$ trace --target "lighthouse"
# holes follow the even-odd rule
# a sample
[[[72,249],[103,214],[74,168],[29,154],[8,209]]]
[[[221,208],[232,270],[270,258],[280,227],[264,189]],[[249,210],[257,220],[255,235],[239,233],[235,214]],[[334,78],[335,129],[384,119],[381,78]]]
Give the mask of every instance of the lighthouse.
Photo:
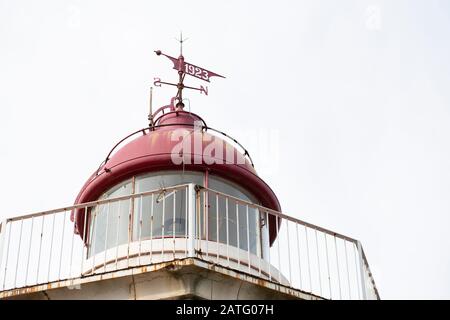
[[[186,76],[210,83],[211,78],[223,76],[185,61],[182,51],[182,37],[180,55],[176,59],[157,50],[156,55],[169,58],[178,75],[178,83],[170,83],[155,77],[154,86],[168,85],[176,88],[175,95],[167,104],[154,110],[151,101],[148,126],[137,130],[116,143],[98,168],[89,176],[76,197],[73,205],[48,211],[12,217],[0,223],[0,298],[9,299],[302,299],[306,300],[329,299],[380,299],[364,250],[360,241],[283,213],[279,200],[272,189],[257,172],[249,151],[234,136],[207,125],[207,120],[184,106],[183,90],[190,89],[208,95],[208,88],[202,85],[196,87],[185,84]]]

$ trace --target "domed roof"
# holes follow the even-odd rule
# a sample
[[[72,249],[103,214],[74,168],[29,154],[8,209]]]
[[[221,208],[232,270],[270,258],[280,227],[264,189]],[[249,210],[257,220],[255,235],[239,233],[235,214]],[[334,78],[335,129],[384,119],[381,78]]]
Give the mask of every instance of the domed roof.
[[[260,201],[261,205],[280,212],[280,205],[277,198],[271,189],[257,174],[252,164],[244,154],[221,137],[210,133],[212,131],[198,115],[178,109],[167,113],[156,119],[154,127],[142,129],[127,137],[138,134],[141,135],[126,144],[106,159],[100,167],[88,180],[82,188],[75,201],[76,204],[97,200],[102,194],[112,187],[136,175],[165,170],[183,170],[209,172],[233,182],[252,193],[254,197]],[[83,216],[81,212],[74,212],[77,231],[83,230],[84,225]],[[116,148],[125,138],[112,150],[110,155]]]

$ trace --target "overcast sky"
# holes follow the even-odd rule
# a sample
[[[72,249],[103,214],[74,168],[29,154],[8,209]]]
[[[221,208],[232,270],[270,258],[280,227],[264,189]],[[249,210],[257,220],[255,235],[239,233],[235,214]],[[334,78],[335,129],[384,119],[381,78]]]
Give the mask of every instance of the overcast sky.
[[[118,140],[131,132],[146,126],[148,91],[154,76],[173,82],[177,78],[168,60],[153,53],[157,48],[177,57],[178,45],[174,39],[181,30],[189,39],[183,48],[186,60],[228,77],[211,79],[208,98],[195,92],[185,94],[190,100],[192,110],[202,116],[210,126],[223,130],[242,141],[253,157],[258,172],[277,194],[284,213],[362,240],[382,298],[450,298],[450,3],[446,1],[313,0],[309,1],[36,1],[0,0],[0,120],[1,219],[72,204],[82,185]],[[154,105],[166,104],[174,93],[170,88],[156,88],[154,92]],[[191,78],[186,84],[198,85],[200,81]]]

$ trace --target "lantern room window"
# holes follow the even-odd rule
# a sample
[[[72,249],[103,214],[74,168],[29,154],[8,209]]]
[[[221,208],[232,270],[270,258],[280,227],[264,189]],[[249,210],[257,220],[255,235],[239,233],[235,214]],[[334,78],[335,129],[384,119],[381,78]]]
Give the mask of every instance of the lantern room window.
[[[128,242],[134,241],[175,237],[184,238],[187,234],[187,189],[181,189],[174,192],[164,191],[165,188],[191,183],[202,186],[206,185],[211,189],[242,200],[258,204],[255,198],[237,185],[229,181],[211,174],[206,175],[202,172],[184,171],[166,171],[137,176],[124,182],[103,194],[99,199],[104,199],[157,190],[162,192],[135,198],[134,201],[125,200],[96,206],[91,210],[89,256]],[[258,210],[235,201],[216,196],[213,192],[201,193],[200,204],[203,208],[202,213],[199,218],[198,232],[202,239],[227,244],[258,255],[263,256],[262,249],[268,241],[262,236],[260,214]],[[128,221],[132,221],[132,228],[128,228]],[[205,226],[206,217],[208,222]]]

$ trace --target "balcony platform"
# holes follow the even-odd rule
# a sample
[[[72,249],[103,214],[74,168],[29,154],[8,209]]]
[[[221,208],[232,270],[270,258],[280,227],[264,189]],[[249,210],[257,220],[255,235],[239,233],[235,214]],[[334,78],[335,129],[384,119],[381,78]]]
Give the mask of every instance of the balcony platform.
[[[275,300],[279,299],[322,300],[321,297],[260,278],[256,276],[228,268],[196,258],[185,258],[171,261],[113,271],[67,280],[52,282],[46,284],[26,287],[0,292],[0,299],[63,300],[90,299],[107,300],[111,299],[130,300],[165,299],[226,299],[243,300],[247,299],[262,300],[270,299]]]

